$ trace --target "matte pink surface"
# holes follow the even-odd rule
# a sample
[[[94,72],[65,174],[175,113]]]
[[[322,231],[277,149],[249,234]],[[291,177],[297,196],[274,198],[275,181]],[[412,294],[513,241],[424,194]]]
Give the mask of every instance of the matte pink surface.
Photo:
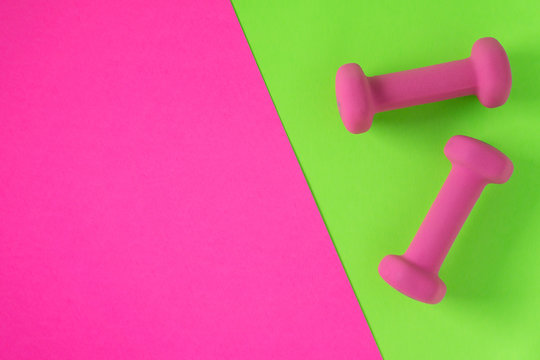
[[[509,62],[505,51],[501,44],[494,38],[481,38],[475,42],[469,58],[416,69],[368,77],[364,73],[360,66],[354,63],[342,65],[336,75],[336,95],[340,114],[346,128],[353,133],[361,133],[369,130],[375,113],[475,94],[483,105],[490,108],[504,105],[509,95],[511,87],[511,72]]]
[[[513,165],[509,158],[497,149],[481,141],[469,137],[457,135],[451,138],[445,148],[445,154],[452,163],[452,169],[449,175],[407,251],[402,256],[390,255],[385,257],[381,262],[379,268],[380,275],[392,286],[404,294],[417,300],[432,304],[440,302],[446,293],[446,286],[437,274],[455,239],[486,185],[490,183],[500,184],[506,182],[510,177],[513,171]]]
[[[93,1],[78,2],[48,1],[5,1],[0,3],[0,337],[0,359],[311,359],[380,359],[380,355],[266,89],[231,6],[228,2],[142,1]]]

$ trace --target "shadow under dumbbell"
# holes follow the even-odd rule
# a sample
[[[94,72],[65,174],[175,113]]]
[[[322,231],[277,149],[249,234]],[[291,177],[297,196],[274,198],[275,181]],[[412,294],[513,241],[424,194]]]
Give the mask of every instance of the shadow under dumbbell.
[[[418,150],[435,151],[442,151],[445,143],[452,136],[462,133],[475,110],[482,107],[475,95],[453,99],[380,113],[375,115],[371,130],[371,136],[377,136],[383,138],[392,138],[392,141],[413,143]]]
[[[525,106],[532,106],[537,103],[539,94],[538,85],[538,80],[537,76],[531,76],[531,74],[538,74],[540,71],[540,58],[529,51],[521,51],[518,49],[513,49],[509,54],[509,59],[512,69],[512,76],[513,80],[512,89],[507,103],[519,103]]]

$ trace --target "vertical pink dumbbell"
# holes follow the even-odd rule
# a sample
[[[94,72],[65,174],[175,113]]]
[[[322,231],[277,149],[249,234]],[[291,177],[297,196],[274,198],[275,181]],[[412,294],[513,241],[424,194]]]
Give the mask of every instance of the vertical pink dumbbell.
[[[485,106],[490,108],[502,105],[506,102],[511,88],[511,72],[507,56],[501,44],[495,38],[481,38],[474,43],[470,58],[411,70],[370,77],[366,77],[359,65],[351,63],[341,66],[336,75],[336,94],[339,112],[345,127],[352,133],[356,134],[366,132],[371,126],[374,113],[380,112],[458,97],[476,94],[480,102]]]
[[[446,292],[446,287],[438,275],[439,270],[456,237],[485,186],[490,183],[500,184],[506,182],[512,174],[513,168],[512,162],[501,152],[488,144],[466,136],[454,136],[448,142],[445,148],[445,154],[452,164],[452,170],[408,249],[402,256],[388,255],[381,262],[379,266],[379,273],[386,282],[402,293],[414,299],[427,303],[435,304],[441,301]]]

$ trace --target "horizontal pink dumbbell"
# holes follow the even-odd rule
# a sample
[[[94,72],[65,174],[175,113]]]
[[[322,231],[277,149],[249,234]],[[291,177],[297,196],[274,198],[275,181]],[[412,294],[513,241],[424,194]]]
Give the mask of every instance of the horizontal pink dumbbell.
[[[448,142],[445,148],[445,154],[452,164],[452,168],[449,175],[410,246],[402,256],[388,255],[381,262],[379,266],[379,273],[386,282],[402,293],[414,299],[427,303],[435,304],[441,301],[446,292],[446,287],[438,275],[439,270],[456,237],[485,186],[490,183],[505,183],[511,175],[513,170],[512,162],[502,153],[493,147],[481,141],[465,136],[454,136]]]
[[[336,94],[340,115],[345,126],[350,132],[355,134],[365,132],[371,127],[374,113],[475,94],[484,106],[491,108],[503,105],[507,100],[511,86],[511,72],[507,56],[501,44],[495,38],[481,38],[474,43],[470,57],[466,59],[410,70],[370,77],[366,77],[359,65],[352,63],[341,66],[336,75]]]

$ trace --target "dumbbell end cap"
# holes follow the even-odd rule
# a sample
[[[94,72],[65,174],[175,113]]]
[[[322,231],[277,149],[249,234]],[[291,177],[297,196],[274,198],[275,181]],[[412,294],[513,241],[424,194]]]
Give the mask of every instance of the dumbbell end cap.
[[[496,39],[489,37],[478,39],[474,44],[471,53],[471,58],[475,69],[477,89],[477,96],[480,102],[489,109],[503,105],[506,101],[510,93],[512,80],[511,77],[511,71],[509,61],[506,52],[500,43]]]
[[[354,134],[366,132],[371,127],[374,111],[369,82],[359,65],[351,63],[341,66],[338,70],[336,76],[336,95],[339,113],[344,124],[348,131]]]
[[[379,273],[384,280],[396,290],[409,297],[422,302],[430,304],[437,304],[444,298],[446,291],[446,287],[438,275],[419,267],[402,256],[394,255],[387,255],[381,262],[378,269]]]
[[[488,183],[494,183],[499,184],[504,183],[511,177],[513,170],[513,165],[510,159],[500,151],[494,147],[477,139],[461,135],[457,135],[450,138],[445,147],[444,152],[453,165],[462,166],[477,174]]]

